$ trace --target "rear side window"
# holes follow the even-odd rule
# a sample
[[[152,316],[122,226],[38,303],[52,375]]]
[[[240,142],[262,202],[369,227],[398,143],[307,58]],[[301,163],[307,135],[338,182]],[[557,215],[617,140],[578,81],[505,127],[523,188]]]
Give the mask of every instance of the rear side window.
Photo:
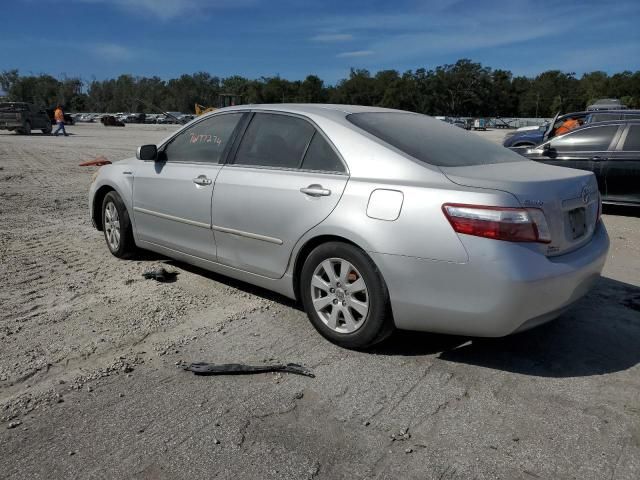
[[[561,151],[601,151],[608,150],[610,144],[618,129],[618,125],[608,125],[610,126],[595,127],[568,133],[557,138],[551,141],[551,147]]]
[[[285,115],[256,113],[245,133],[237,153],[234,163],[242,165],[284,168],[299,168],[304,154],[315,131],[314,127],[307,121],[294,117]]]
[[[347,115],[347,119],[355,125],[406,154],[422,162],[436,166],[447,167],[468,166],[512,162],[529,161],[523,157],[501,146],[484,139],[477,135],[424,115],[400,112],[367,112]]]
[[[326,140],[320,133],[316,132],[306,152],[302,165],[302,169],[309,170],[313,170],[333,172],[345,172],[344,166],[337,155]]]
[[[223,154],[232,139],[233,133],[243,114],[238,112],[210,117],[195,124],[180,133],[165,147],[163,155],[165,160],[176,162],[201,163],[220,163],[223,159]]]
[[[640,151],[640,125],[632,125],[629,130],[627,134],[625,142],[623,147],[623,151]]]

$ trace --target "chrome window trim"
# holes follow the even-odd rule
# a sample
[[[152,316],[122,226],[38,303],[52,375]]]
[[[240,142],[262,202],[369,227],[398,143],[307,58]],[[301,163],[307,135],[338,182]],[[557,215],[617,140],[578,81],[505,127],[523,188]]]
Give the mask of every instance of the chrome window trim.
[[[347,172],[328,171],[316,170],[305,169],[286,167],[280,167],[264,166],[256,165],[234,164],[226,164],[224,168],[234,168],[253,169],[275,171],[282,171],[298,173],[312,173],[328,175],[349,176]]]

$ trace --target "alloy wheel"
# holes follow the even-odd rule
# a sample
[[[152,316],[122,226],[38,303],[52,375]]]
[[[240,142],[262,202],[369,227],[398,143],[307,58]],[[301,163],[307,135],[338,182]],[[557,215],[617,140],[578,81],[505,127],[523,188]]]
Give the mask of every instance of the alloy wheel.
[[[113,202],[108,202],[105,208],[105,214],[104,227],[107,241],[111,250],[114,251],[118,250],[120,243],[120,238],[121,234],[120,229],[120,223],[117,209]]]
[[[330,258],[323,261],[316,268],[312,276],[311,285],[311,296],[314,308],[321,320],[332,330],[339,333],[353,333],[363,325],[369,311],[369,296],[367,286],[363,277],[353,264],[346,260],[339,258]]]

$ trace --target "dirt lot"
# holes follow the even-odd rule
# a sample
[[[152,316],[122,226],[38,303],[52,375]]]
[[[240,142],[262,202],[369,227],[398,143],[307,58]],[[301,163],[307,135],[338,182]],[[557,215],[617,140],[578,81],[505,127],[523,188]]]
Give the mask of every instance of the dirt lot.
[[[503,339],[486,340],[430,335],[400,333],[371,353],[353,352],[334,347],[316,334],[297,305],[274,294],[150,254],[133,261],[119,261],[108,253],[101,233],[91,228],[86,199],[92,169],[76,165],[101,154],[113,160],[130,156],[137,145],[159,141],[175,126],[133,126],[109,129],[96,124],[70,127],[71,137],[0,135],[0,478],[236,478],[595,479],[640,479],[640,218],[620,209],[603,216],[613,243],[604,275],[597,288],[561,319],[536,330]],[[232,377],[196,377],[176,364],[200,360],[223,362],[295,361],[313,368],[316,379],[284,374]],[[166,261],[181,273],[175,283],[161,284],[141,278],[144,271]],[[504,132],[478,133],[498,141]]]

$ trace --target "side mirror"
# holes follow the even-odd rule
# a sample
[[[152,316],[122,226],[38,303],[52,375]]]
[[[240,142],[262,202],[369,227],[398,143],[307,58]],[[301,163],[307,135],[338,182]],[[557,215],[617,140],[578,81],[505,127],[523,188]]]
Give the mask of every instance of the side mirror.
[[[157,145],[149,144],[138,147],[136,155],[137,159],[142,160],[156,160],[158,156]]]
[[[555,149],[551,147],[550,143],[545,143],[542,149],[542,151],[543,155],[547,156],[551,156],[555,154]]]

